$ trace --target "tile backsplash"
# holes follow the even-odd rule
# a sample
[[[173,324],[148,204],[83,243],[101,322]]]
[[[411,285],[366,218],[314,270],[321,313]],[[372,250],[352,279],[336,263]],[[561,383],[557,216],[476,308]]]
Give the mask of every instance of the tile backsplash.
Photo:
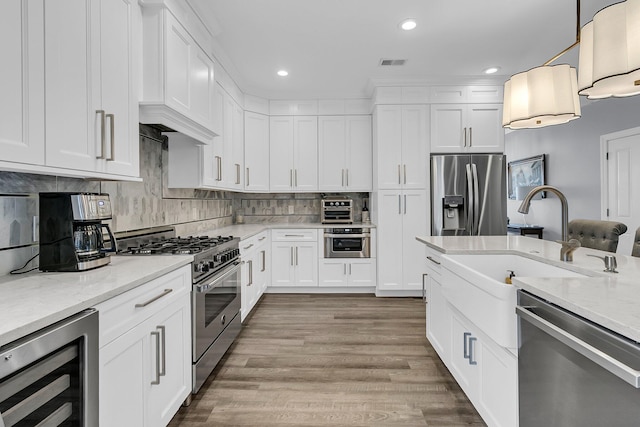
[[[186,189],[167,188],[167,168],[162,166],[168,162],[167,139],[153,128],[140,124],[140,172],[143,182],[100,181],[0,171],[0,275],[7,274],[10,270],[20,267],[38,251],[37,230],[34,226],[38,213],[38,193],[55,191],[66,192],[101,192],[110,194],[114,218],[108,222],[113,230],[118,232],[163,225],[174,225],[178,235],[195,234],[233,224],[237,213],[243,214],[245,223],[312,223],[320,221],[321,193],[275,194],[252,194]],[[344,194],[354,199],[355,221],[360,221],[363,201],[369,197],[368,193],[349,193]]]

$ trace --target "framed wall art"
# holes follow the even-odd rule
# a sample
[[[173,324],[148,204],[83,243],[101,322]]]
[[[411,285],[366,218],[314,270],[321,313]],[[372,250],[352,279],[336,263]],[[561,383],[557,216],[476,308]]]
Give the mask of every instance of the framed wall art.
[[[509,162],[508,165],[508,194],[510,199],[522,200],[530,190],[537,186],[546,184],[545,177],[545,154],[539,155]],[[544,191],[538,196],[545,197]]]

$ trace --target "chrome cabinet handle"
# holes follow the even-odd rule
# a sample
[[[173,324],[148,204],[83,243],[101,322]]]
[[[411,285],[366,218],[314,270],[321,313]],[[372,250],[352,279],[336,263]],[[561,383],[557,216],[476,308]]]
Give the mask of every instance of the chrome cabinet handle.
[[[262,237],[257,240],[262,241],[267,238],[266,237],[266,236],[264,236]]]
[[[351,275],[352,274],[351,269],[352,265],[350,263],[349,266],[349,275]]]
[[[215,156],[217,169],[217,176],[216,180],[218,181],[222,181],[222,164],[221,160],[222,160],[221,156]]]
[[[156,385],[160,384],[160,332],[156,331],[152,331],[150,334],[152,337],[155,336],[156,344],[156,376],[155,380],[151,381],[151,385]]]
[[[467,147],[467,128],[465,127],[463,128],[464,138],[464,147]]]
[[[162,349],[162,358],[161,367],[159,371],[159,376],[165,376],[166,374],[166,327],[163,325],[159,326],[156,326],[158,327],[156,328],[160,330],[160,334]]]
[[[235,165],[236,167],[236,183],[234,184],[239,185],[241,183],[240,172],[240,165],[236,163]]]
[[[403,183],[401,181],[401,166],[402,165],[398,164],[398,184],[399,184]]]
[[[285,237],[300,237],[300,238],[304,237],[304,235],[298,234],[285,234]]]
[[[106,114],[106,118],[111,120],[110,121],[110,156],[106,158],[107,161],[111,161],[115,160],[115,138],[114,134],[115,126],[115,118],[114,114]]]
[[[254,246],[254,244],[251,244],[245,247],[243,247],[243,250],[247,250]]]
[[[290,169],[290,187],[293,187],[293,169]]]
[[[463,355],[465,359],[469,359],[469,353],[468,346],[469,338],[471,335],[471,333],[469,332],[464,332],[463,335],[464,344],[463,351]]]
[[[432,258],[431,256],[427,256],[426,258],[430,261],[436,264],[437,265],[441,265],[441,262],[439,262]]]
[[[295,265],[298,266],[298,248],[296,245],[295,250]]]
[[[250,168],[248,167],[246,167],[246,176],[245,181],[246,179],[245,185],[248,186],[250,185]]]
[[[402,214],[402,206],[401,195],[398,195],[398,213],[401,214]]]
[[[139,303],[135,304],[136,309],[137,308],[141,308],[145,307],[154,302],[166,296],[174,290],[172,289],[166,289],[159,295],[158,295],[143,303]]]
[[[340,170],[342,171],[342,184],[341,184],[344,188],[345,184],[345,171],[344,169]]]
[[[472,147],[472,127],[469,127],[469,147]]]
[[[640,388],[640,372],[585,342],[559,327],[527,310],[521,306],[516,306],[516,314],[523,320],[528,322],[561,342],[627,383],[636,388]]]
[[[403,166],[404,182],[404,184],[407,184],[407,168],[405,163]]]
[[[469,340],[469,364],[472,365],[477,365],[477,361],[474,358],[474,344],[477,340],[477,338],[475,337],[470,337]]]
[[[262,265],[261,272],[264,272],[266,269],[266,252],[264,249],[262,252],[261,250],[262,258]]]
[[[253,261],[251,260],[248,261],[249,267],[249,282],[247,285],[247,286],[251,286],[253,283]]]
[[[404,198],[404,213],[406,216],[407,212],[407,196],[405,193]]]
[[[343,275],[346,275],[347,273],[347,268],[346,264],[343,264]]]
[[[96,156],[97,159],[104,159],[105,157],[104,146],[105,142],[106,130],[106,122],[105,111],[103,110],[96,110],[96,114],[98,114],[101,116],[100,123],[101,128],[100,131],[100,136],[101,140],[100,143],[101,151],[99,156]]]
[[[349,169],[346,169],[346,185],[348,188],[349,184]]]
[[[290,257],[291,255],[290,265],[293,266],[294,264],[294,249],[293,245],[290,249]]]
[[[294,169],[294,177],[295,179],[294,180],[296,188],[298,185],[298,181],[297,177],[298,179],[297,169]]]

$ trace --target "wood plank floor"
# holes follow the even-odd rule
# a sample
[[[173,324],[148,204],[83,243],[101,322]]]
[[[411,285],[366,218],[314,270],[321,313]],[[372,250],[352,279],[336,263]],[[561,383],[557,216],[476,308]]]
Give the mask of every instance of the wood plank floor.
[[[173,427],[235,426],[486,426],[425,338],[425,307],[420,298],[379,298],[369,295],[301,295],[265,294],[244,326],[237,340],[188,408],[182,407],[169,425]]]

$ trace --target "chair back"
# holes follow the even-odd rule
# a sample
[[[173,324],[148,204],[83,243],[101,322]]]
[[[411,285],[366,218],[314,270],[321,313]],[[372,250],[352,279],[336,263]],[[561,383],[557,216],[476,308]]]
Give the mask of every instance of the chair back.
[[[580,242],[582,247],[584,247],[611,252],[616,252],[620,235],[624,234],[627,230],[627,226],[622,223],[614,221],[588,220],[579,219],[568,222],[568,235],[569,239],[576,239]]]

